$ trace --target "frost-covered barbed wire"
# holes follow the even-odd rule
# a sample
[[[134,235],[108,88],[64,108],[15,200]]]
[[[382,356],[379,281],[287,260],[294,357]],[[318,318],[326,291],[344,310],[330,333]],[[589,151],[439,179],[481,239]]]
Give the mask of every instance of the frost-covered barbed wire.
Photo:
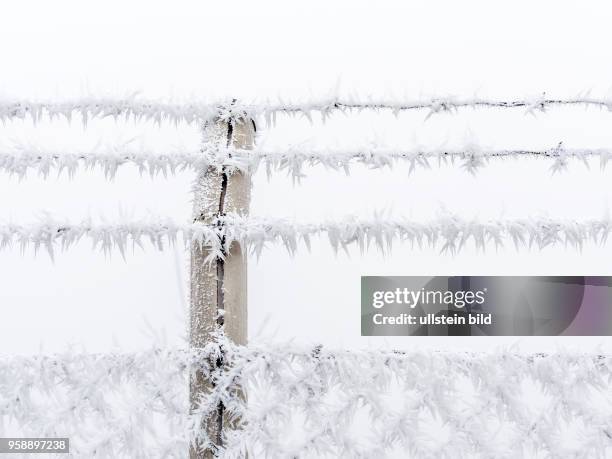
[[[23,250],[32,244],[37,252],[42,246],[52,257],[57,248],[66,249],[84,239],[88,239],[106,254],[117,248],[124,257],[129,245],[142,247],[146,240],[160,250],[167,244],[175,244],[180,237],[185,245],[200,244],[210,249],[208,261],[223,257],[227,247],[236,241],[259,256],[268,243],[280,243],[293,255],[302,242],[309,250],[313,237],[325,237],[336,252],[356,245],[362,252],[372,247],[387,253],[396,243],[408,243],[412,246],[436,248],[445,253],[454,253],[469,246],[482,250],[491,245],[497,248],[511,244],[517,249],[526,248],[542,249],[550,246],[563,245],[581,250],[586,243],[604,244],[612,231],[612,220],[608,218],[581,221],[559,220],[543,217],[482,221],[451,215],[444,215],[425,223],[406,219],[388,218],[380,214],[368,218],[354,217],[310,223],[277,218],[254,217],[229,214],[206,223],[199,221],[187,224],[179,224],[168,219],[151,218],[144,220],[112,223],[87,220],[80,223],[63,222],[48,216],[31,225],[0,224],[0,248],[16,245]]]
[[[138,168],[140,173],[155,176],[161,174],[165,176],[187,170],[206,170],[211,167],[218,170],[223,169],[229,172],[240,170],[244,171],[248,170],[249,162],[246,156],[240,156],[236,150],[235,156],[228,151],[178,150],[165,153],[158,153],[143,149],[136,149],[132,147],[111,146],[89,150],[56,152],[31,146],[14,146],[8,149],[0,150],[0,171],[22,178],[31,170],[46,178],[53,171],[59,175],[65,171],[71,178],[80,167],[87,170],[99,169],[103,171],[106,177],[110,179],[114,178],[119,167],[130,164]]]
[[[226,430],[220,457],[334,457],[384,457],[395,451],[406,457],[607,457],[612,451],[612,357],[582,353],[563,353],[527,355],[503,351],[481,353],[443,352],[411,350],[407,352],[331,350],[288,344],[237,347],[224,340],[201,351],[153,350],[131,354],[92,355],[69,353],[54,356],[0,357],[0,435],[39,436],[70,436],[73,457],[185,457],[190,438],[207,435],[200,429],[202,419],[222,401],[228,413],[239,421],[235,430]],[[200,406],[190,413],[187,391],[190,367],[209,368],[210,357],[219,352],[222,345],[226,366],[205,373],[212,389],[202,394]]]
[[[440,97],[409,99],[391,98],[331,97],[300,102],[271,101],[248,103],[233,100],[207,101],[164,101],[148,100],[136,95],[122,98],[102,97],[85,97],[60,101],[46,100],[0,100],[0,120],[31,118],[35,122],[45,116],[70,118],[79,116],[85,124],[92,118],[123,117],[157,122],[168,121],[175,124],[185,122],[189,123],[210,120],[218,117],[225,119],[246,117],[261,118],[272,124],[278,114],[297,116],[303,116],[309,119],[318,114],[324,120],[334,112],[389,111],[396,114],[404,111],[423,110],[427,112],[427,117],[437,113],[450,112],[465,108],[523,109],[528,113],[542,112],[549,108],[559,106],[578,106],[612,110],[612,98],[581,96],[565,98],[549,97],[544,93],[538,96],[512,100],[500,100],[478,97]]]
[[[58,101],[50,100],[0,100],[0,120],[4,122],[11,119],[21,119],[30,118],[35,124],[46,116],[52,119],[57,118],[64,118],[70,121],[74,118],[79,118],[86,125],[90,119],[115,118],[124,117],[128,119],[152,121],[159,123],[166,121],[176,124],[183,122],[189,123],[212,119],[217,116],[224,105],[230,105],[230,102],[215,103],[201,102],[168,102],[157,100],[146,100],[133,95],[125,97],[82,97]]]
[[[444,148],[426,149],[422,148],[404,149],[375,148],[314,150],[301,147],[294,147],[278,150],[244,150],[226,151],[224,155],[234,158],[241,158],[254,172],[260,167],[265,168],[269,178],[273,171],[286,171],[294,180],[298,180],[305,175],[303,171],[305,167],[321,166],[334,170],[341,170],[349,175],[351,164],[360,164],[370,168],[391,168],[400,162],[408,162],[410,173],[419,168],[430,168],[432,163],[443,164],[459,162],[461,167],[468,172],[474,174],[492,159],[501,159],[527,157],[542,157],[552,159],[551,172],[557,172],[565,169],[572,158],[588,165],[588,159],[595,157],[599,158],[600,166],[604,170],[612,156],[612,149],[564,148],[561,142],[554,147],[547,149],[497,149],[483,148],[473,144],[458,148]]]
[[[612,149],[565,148],[561,144],[549,149],[485,149],[473,145],[456,149],[386,149],[382,148],[317,150],[295,147],[273,150],[209,149],[178,150],[166,153],[156,153],[143,149],[138,150],[131,147],[112,146],[84,151],[54,152],[31,146],[15,146],[0,151],[0,171],[23,178],[30,169],[47,178],[53,170],[59,174],[65,171],[72,177],[80,166],[86,170],[100,168],[109,179],[114,178],[120,166],[130,164],[136,166],[141,174],[153,176],[160,174],[165,176],[187,170],[201,171],[211,168],[231,173],[237,171],[254,173],[262,166],[270,177],[274,171],[286,171],[293,179],[298,181],[305,176],[304,169],[320,165],[328,169],[341,170],[349,175],[352,164],[360,164],[373,169],[386,167],[391,168],[399,162],[408,162],[410,173],[419,168],[430,168],[432,163],[442,164],[459,162],[462,168],[473,174],[494,158],[542,157],[552,159],[551,171],[556,172],[565,169],[572,158],[588,165],[588,159],[595,157],[599,158],[600,167],[604,169],[612,157]]]

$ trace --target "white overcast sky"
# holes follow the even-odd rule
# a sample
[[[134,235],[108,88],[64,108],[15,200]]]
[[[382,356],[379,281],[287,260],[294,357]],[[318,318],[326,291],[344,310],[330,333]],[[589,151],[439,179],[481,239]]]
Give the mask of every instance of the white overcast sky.
[[[146,98],[179,98],[302,99],[338,91],[344,95],[409,97],[446,95],[518,98],[547,92],[551,96],[573,96],[585,90],[607,97],[612,89],[611,8],[608,2],[524,1],[361,1],[253,2],[122,1],[86,2],[1,2],[0,6],[0,98],[60,98],[83,95],[124,95],[138,90]],[[360,338],[359,276],[364,275],[464,275],[475,274],[610,275],[612,247],[586,247],[582,253],[560,248],[536,252],[490,249],[486,254],[468,251],[452,256],[398,246],[386,258],[375,252],[335,256],[324,240],[292,259],[280,247],[271,247],[249,265],[249,331],[253,340],[272,339],[355,347],[376,346],[425,346],[480,348],[518,343],[529,349],[579,346],[610,346],[610,339],[419,338],[373,339]],[[0,254],[0,353],[59,351],[73,344],[92,350],[145,348],[162,335],[168,344],[178,345],[185,336],[188,279],[187,254],[181,249],[134,251],[124,262],[117,253],[108,259],[84,243],[50,261],[46,255],[7,249]],[[492,217],[541,215],[582,218],[601,217],[610,207],[612,171],[573,165],[568,173],[552,176],[544,160],[495,162],[473,177],[456,167],[435,167],[409,176],[405,167],[380,172],[354,168],[350,177],[313,168],[301,186],[295,186],[283,175],[267,180],[263,172],[254,177],[252,213],[310,219],[372,212],[378,209],[423,220],[444,208],[468,216]],[[267,145],[363,146],[375,141],[385,146],[451,146],[473,141],[485,146],[548,148],[563,140],[568,147],[612,147],[612,113],[561,108],[535,117],[516,112],[470,111],[424,119],[426,113],[411,113],[395,118],[377,114],[335,117],[326,125],[282,118],[274,128],[262,129],[258,142]],[[32,221],[44,211],[78,220],[82,217],[159,214],[186,221],[190,215],[190,172],[153,180],[125,167],[111,183],[98,172],[79,172],[74,179],[0,178],[0,218],[23,222]],[[0,127],[0,145],[14,141],[59,148],[134,137],[157,149],[178,145],[195,146],[199,140],[198,127],[122,123],[106,120],[92,123],[88,129],[58,120],[35,128],[28,122],[12,122]]]

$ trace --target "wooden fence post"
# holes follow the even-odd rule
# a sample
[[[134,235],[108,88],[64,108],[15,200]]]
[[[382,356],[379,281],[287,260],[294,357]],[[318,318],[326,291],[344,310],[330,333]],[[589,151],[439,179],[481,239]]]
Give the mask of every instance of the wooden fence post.
[[[210,264],[205,262],[210,250],[195,243],[191,248],[190,345],[192,349],[202,348],[213,339],[214,333],[221,329],[230,340],[237,344],[247,344],[247,255],[238,243],[234,243],[227,247],[225,260],[217,259]],[[194,188],[194,220],[211,224],[217,217],[230,213],[247,214],[249,210],[251,181],[249,175],[237,172],[231,174],[212,168],[199,173]],[[204,126],[204,140],[210,148],[232,147],[250,150],[254,145],[255,127],[251,119],[234,118],[229,120],[216,120]],[[215,414],[204,421],[203,427],[215,445],[212,449],[197,444],[190,446],[190,459],[216,457],[216,448],[222,445],[222,431],[224,427],[223,406],[220,406]],[[211,389],[203,374],[196,370],[190,379],[190,405],[192,410],[196,408],[200,397]]]

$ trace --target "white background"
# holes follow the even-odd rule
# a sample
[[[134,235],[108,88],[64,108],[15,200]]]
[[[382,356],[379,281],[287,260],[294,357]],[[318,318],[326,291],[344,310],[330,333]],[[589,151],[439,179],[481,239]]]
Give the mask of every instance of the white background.
[[[514,99],[543,93],[566,98],[591,89],[593,95],[609,96],[612,83],[610,8],[606,2],[522,1],[505,2],[451,1],[312,1],[304,2],[136,2],[3,2],[0,6],[0,98],[64,98],[83,95],[126,95],[138,89],[145,98],[203,99],[240,98],[303,100],[328,94],[407,97],[456,95]],[[352,347],[385,346],[404,347],[425,346],[482,349],[514,345],[530,350],[578,347],[587,350],[610,347],[610,338],[360,338],[359,280],[361,275],[474,275],[479,274],[612,275],[611,247],[586,246],[582,252],[561,248],[530,252],[489,248],[486,253],[467,250],[454,256],[397,245],[387,257],[375,252],[334,255],[325,240],[291,258],[282,248],[272,246],[249,264],[249,332],[253,341],[284,340]],[[92,351],[145,348],[154,344],[182,345],[187,332],[188,254],[181,248],[136,250],[123,260],[117,252],[109,259],[84,243],[51,261],[45,253],[13,249],[0,252],[0,354],[63,351],[71,344]],[[382,211],[424,220],[445,209],[469,217],[494,218],[539,215],[577,219],[602,217],[610,207],[612,171],[573,163],[568,172],[551,176],[549,161],[531,160],[493,162],[474,177],[454,165],[408,173],[407,168],[371,171],[356,166],[351,177],[313,167],[299,187],[281,173],[268,181],[263,170],[254,177],[252,214],[312,219]],[[396,119],[385,114],[338,115],[325,125],[281,118],[275,127],[260,126],[259,145],[354,146],[459,146],[471,143],[500,148],[549,148],[563,140],[566,147],[612,147],[612,113],[594,110],[558,109],[533,117],[520,111],[465,111],[426,118],[424,112],[407,113]],[[74,179],[0,176],[0,218],[18,222],[34,221],[44,211],[78,221],[82,217],[160,214],[185,222],[190,218],[192,173],[182,173],[169,178],[140,177],[134,169],[122,168],[114,181],[107,181],[101,173],[79,171]],[[197,125],[174,126],[94,121],[86,131],[78,122],[53,121],[35,127],[28,121],[12,121],[0,127],[0,147],[14,141],[58,149],[133,138],[160,151],[178,145],[196,148],[200,139]]]

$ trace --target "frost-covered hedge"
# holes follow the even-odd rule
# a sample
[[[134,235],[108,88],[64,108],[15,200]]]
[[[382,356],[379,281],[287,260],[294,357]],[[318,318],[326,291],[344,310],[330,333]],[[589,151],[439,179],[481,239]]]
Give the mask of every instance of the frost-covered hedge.
[[[95,355],[69,353],[52,356],[0,358],[0,436],[69,436],[74,457],[185,457],[190,439],[199,433],[202,419],[222,402],[228,415],[241,420],[240,429],[226,432],[222,457],[237,457],[299,457],[610,457],[612,453],[612,358],[587,354],[519,355],[507,352],[471,354],[454,352],[429,352],[341,351],[285,345],[238,347],[223,343],[226,367],[207,372],[209,357],[218,355],[219,349],[215,344],[197,354],[179,350],[167,351],[156,349],[140,353]],[[190,414],[188,392],[189,368],[200,364],[214,389],[203,398],[199,409]],[[246,400],[236,395],[238,386],[246,389]]]

